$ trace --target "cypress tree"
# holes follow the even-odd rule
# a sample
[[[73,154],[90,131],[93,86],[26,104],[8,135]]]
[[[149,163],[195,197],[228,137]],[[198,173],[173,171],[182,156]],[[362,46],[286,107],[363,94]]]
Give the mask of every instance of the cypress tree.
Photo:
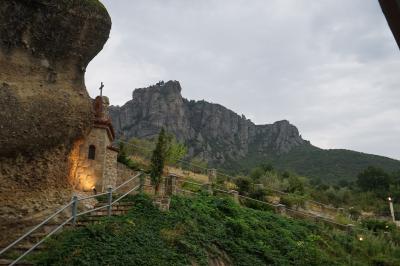
[[[167,150],[167,138],[164,128],[162,128],[158,137],[158,141],[156,146],[152,154],[151,163],[151,169],[150,174],[152,185],[154,186],[156,195],[158,194],[159,188],[162,178],[163,171],[165,163]]]

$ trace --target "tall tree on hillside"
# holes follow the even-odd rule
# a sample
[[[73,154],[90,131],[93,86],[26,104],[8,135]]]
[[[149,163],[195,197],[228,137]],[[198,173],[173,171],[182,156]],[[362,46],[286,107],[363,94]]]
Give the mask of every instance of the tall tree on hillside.
[[[156,196],[158,193],[159,189],[165,164],[167,153],[167,137],[164,128],[162,128],[158,137],[158,141],[154,150],[152,154],[151,163],[151,169],[150,174],[152,185],[154,186]]]
[[[187,149],[185,145],[177,141],[177,139],[171,134],[167,134],[167,138],[166,159],[166,164],[171,165],[175,165],[186,155],[187,151]]]
[[[369,166],[369,167],[360,173],[358,174],[357,181],[357,185],[362,189],[366,191],[373,191],[377,193],[381,193],[383,197],[386,197],[385,192],[386,194],[388,193],[391,182],[391,180],[390,175],[386,173],[383,169],[371,166]]]

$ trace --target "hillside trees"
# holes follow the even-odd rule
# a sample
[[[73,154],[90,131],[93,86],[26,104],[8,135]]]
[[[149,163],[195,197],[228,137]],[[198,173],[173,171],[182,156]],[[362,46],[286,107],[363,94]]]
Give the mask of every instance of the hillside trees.
[[[135,170],[139,170],[140,167],[139,166],[136,162],[129,158],[128,154],[129,150],[128,152],[129,147],[122,142],[119,142],[119,151],[117,159],[118,162],[123,164],[127,166],[129,168]]]
[[[192,167],[192,169],[191,170],[196,173],[200,173],[204,171],[203,170],[208,168],[208,163],[201,158],[199,157],[195,157],[191,159],[190,164]]]
[[[252,181],[250,178],[246,177],[239,177],[235,179],[234,182],[237,187],[238,192],[242,195],[247,195],[250,190],[251,190],[252,186]]]
[[[357,184],[362,190],[375,192],[381,194],[385,194],[384,197],[386,197],[390,187],[391,182],[391,178],[389,174],[386,173],[383,169],[371,166],[368,167],[368,168],[358,174],[357,179]]]
[[[178,142],[175,137],[171,134],[167,134],[167,141],[166,160],[166,164],[172,165],[176,165],[186,154],[187,153],[187,149],[185,145],[181,143]]]

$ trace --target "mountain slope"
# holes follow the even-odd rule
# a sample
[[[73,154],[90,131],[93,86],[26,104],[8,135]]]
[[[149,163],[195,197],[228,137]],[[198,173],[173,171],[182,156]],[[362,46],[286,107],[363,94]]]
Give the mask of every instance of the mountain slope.
[[[163,126],[189,147],[189,157],[198,157],[208,162],[210,166],[221,167],[235,171],[244,170],[263,162],[270,162],[279,168],[293,171],[301,174],[328,179],[333,178],[354,178],[357,173],[369,165],[375,165],[390,171],[400,169],[400,162],[392,159],[343,150],[323,150],[313,146],[307,141],[302,139],[297,128],[285,120],[279,121],[272,124],[256,125],[244,116],[240,116],[232,111],[220,105],[202,101],[190,101],[182,97],[180,84],[176,81],[170,81],[165,83],[161,82],[153,86],[134,90],[132,95],[132,99],[122,106],[112,106],[109,111],[118,136],[128,139],[133,137],[144,138],[155,137]]]
[[[310,145],[303,145],[293,149],[289,152],[278,156],[272,156],[256,154],[250,154],[248,158],[239,162],[241,169],[257,166],[260,163],[271,163],[276,169],[294,172],[298,174],[310,177],[317,178],[327,181],[336,181],[344,179],[348,181],[352,181],[356,179],[357,174],[369,166],[373,166],[383,168],[388,172],[392,172],[400,170],[400,162],[390,158],[342,149],[332,149],[326,150]]]

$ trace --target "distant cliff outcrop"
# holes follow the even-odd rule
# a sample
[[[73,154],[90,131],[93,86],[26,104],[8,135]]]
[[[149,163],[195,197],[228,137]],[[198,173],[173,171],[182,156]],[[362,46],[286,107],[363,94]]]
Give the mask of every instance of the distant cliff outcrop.
[[[172,133],[180,140],[186,143],[189,148],[189,155],[199,157],[213,164],[223,164],[228,161],[234,161],[245,157],[250,153],[268,154],[272,153],[278,155],[286,153],[296,147],[307,143],[301,137],[296,127],[285,120],[279,121],[272,124],[256,125],[244,116],[239,115],[223,106],[203,101],[190,101],[182,97],[180,84],[176,81],[169,81],[165,83],[161,82],[153,86],[134,90],[130,101],[121,107],[111,107],[110,114],[114,125],[119,135],[128,138],[134,137],[145,138],[153,137],[159,133],[161,127],[165,127],[168,131]]]

